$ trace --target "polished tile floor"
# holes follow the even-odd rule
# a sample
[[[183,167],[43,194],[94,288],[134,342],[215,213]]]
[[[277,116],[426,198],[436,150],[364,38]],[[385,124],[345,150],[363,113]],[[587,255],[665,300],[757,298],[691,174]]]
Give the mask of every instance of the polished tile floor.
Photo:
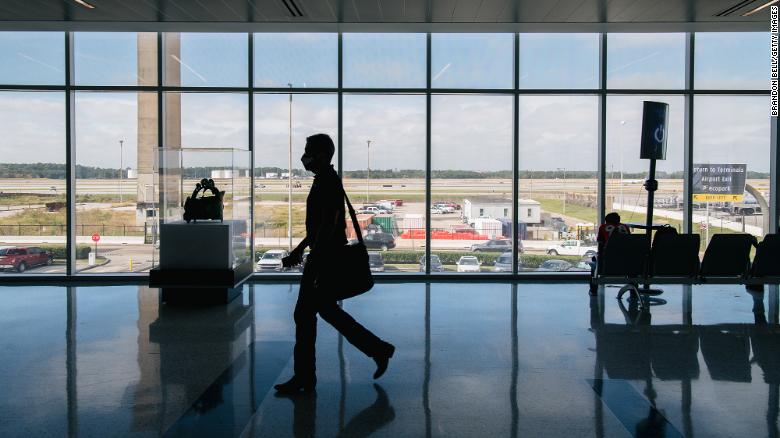
[[[614,299],[617,289],[606,287],[596,299],[589,298],[582,284],[471,283],[379,284],[369,294],[345,302],[344,307],[360,321],[398,347],[387,374],[376,382],[371,379],[374,364],[320,321],[318,348],[318,387],[315,395],[286,398],[275,397],[270,385],[290,375],[294,327],[291,318],[298,287],[285,284],[244,286],[243,295],[227,306],[185,308],[159,304],[159,291],[142,286],[40,287],[0,287],[0,437],[62,436],[103,437],[115,436],[412,437],[538,437],[723,436],[733,437],[778,436],[778,409],[780,381],[780,333],[777,288],[769,288],[764,295],[749,295],[739,286],[667,286],[663,303],[642,314]]]

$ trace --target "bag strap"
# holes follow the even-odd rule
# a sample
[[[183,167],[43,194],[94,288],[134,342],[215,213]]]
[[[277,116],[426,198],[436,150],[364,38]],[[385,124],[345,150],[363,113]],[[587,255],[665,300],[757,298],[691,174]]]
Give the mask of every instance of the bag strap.
[[[355,233],[360,244],[364,244],[362,233],[357,220],[355,211],[349,200],[340,178],[339,176],[339,181],[344,198],[346,202],[351,219]]]

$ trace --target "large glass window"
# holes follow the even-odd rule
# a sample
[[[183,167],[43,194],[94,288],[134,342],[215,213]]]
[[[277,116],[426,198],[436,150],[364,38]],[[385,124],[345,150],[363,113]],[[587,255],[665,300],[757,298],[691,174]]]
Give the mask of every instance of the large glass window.
[[[345,33],[343,37],[343,86],[353,88],[421,88],[426,86],[426,34],[387,34]]]
[[[74,34],[74,60],[75,82],[79,85],[89,85],[126,86],[130,85],[157,86],[157,37],[156,33],[82,32]]]
[[[287,87],[291,84],[295,88],[327,87],[336,87],[338,83],[338,35],[334,33],[259,33],[254,35],[254,87]]]
[[[528,271],[553,269],[570,271],[590,269],[585,260],[595,252],[595,226],[598,202],[597,188],[598,184],[598,99],[594,96],[521,96],[519,102],[519,223],[518,236],[522,243],[521,270]]]
[[[0,269],[4,272],[29,273],[64,273],[66,264],[65,243],[66,239],[65,134],[65,97],[63,92],[0,92],[0,130],[3,134],[0,143],[0,174],[4,186],[0,194]]]
[[[267,260],[263,261],[264,254],[271,250],[288,251],[296,246],[305,235],[305,208],[306,198],[314,176],[304,169],[300,159],[304,152],[307,137],[319,133],[326,133],[338,145],[338,97],[334,94],[255,94],[255,160],[254,164],[255,186],[254,223],[256,272],[279,272],[280,266],[272,258],[273,252],[266,256]],[[337,167],[338,155],[333,158],[334,167]]]
[[[512,113],[513,96],[473,95],[435,95],[432,99],[431,128],[432,135],[431,144],[431,201],[431,271],[436,272],[497,272],[506,271],[505,255],[512,250]],[[512,263],[509,259],[508,270],[512,269]]]
[[[424,243],[430,237],[433,272],[494,272],[586,269],[582,257],[592,251],[599,197],[604,196],[606,212],[619,211],[624,222],[645,222],[647,162],[638,158],[643,100],[670,103],[667,159],[658,161],[653,223],[666,223],[682,231],[686,204],[693,208],[693,232],[702,233],[704,244],[714,232],[766,234],[774,195],[770,186],[769,47],[769,32],[696,32],[693,59],[686,60],[686,33],[605,33],[607,53],[600,53],[600,33],[257,33],[72,32],[71,66],[65,66],[66,33],[0,31],[0,174],[7,188],[0,191],[0,253],[11,247],[45,255],[21,268],[32,273],[65,272],[66,214],[66,90],[74,92],[72,120],[75,190],[76,269],[90,273],[147,271],[157,260],[158,147],[214,149],[221,157],[227,149],[248,150],[254,140],[254,163],[243,163],[241,191],[226,195],[226,212],[241,202],[254,202],[255,263],[270,250],[287,251],[304,236],[305,201],[312,177],[299,162],[308,135],[328,133],[337,145],[340,132],[344,143],[332,162],[341,169],[347,191],[361,214],[362,231],[386,272],[425,272]],[[683,200],[686,61],[694,70],[692,198]],[[606,62],[606,139],[604,163],[599,163],[599,67]],[[517,220],[521,266],[511,267],[512,223]],[[183,186],[195,185],[195,173],[214,175],[206,162],[184,178]],[[513,158],[518,160],[519,199],[512,199]],[[254,165],[255,199],[249,200],[248,165]],[[431,161],[426,163],[426,120],[430,120]],[[158,98],[163,99],[164,132],[158,133]],[[598,168],[604,164],[606,193],[599,194]],[[19,270],[19,264],[0,258],[0,270]],[[431,113],[426,115],[426,86],[432,87]],[[426,183],[432,192],[430,210],[425,205]],[[513,131],[518,130],[518,150],[513,153]],[[91,235],[100,234],[96,255]],[[70,84],[64,84],[69,67],[73,72]],[[722,181],[736,182],[734,187],[719,187]],[[163,82],[164,90],[147,91]]]
[[[767,202],[772,202],[769,184],[770,161],[769,157],[770,119],[768,115],[769,102],[767,96],[695,96],[694,133],[693,214],[694,232],[701,232],[703,242],[708,242],[711,235],[717,233],[750,233],[760,238],[768,232],[769,212],[765,207]]]
[[[164,38],[164,71],[165,85],[198,87],[203,86],[246,86],[248,82],[248,38],[246,34],[238,33],[223,34],[205,33],[165,33]]]
[[[77,257],[76,263],[78,271],[91,273],[144,272],[152,268],[157,258],[156,249],[157,237],[156,186],[154,182],[157,169],[155,165],[157,150],[156,95],[152,93],[137,93],[79,92],[75,94],[76,168],[76,237],[79,248],[95,254],[91,257]],[[99,235],[99,243],[93,243],[93,235]]]
[[[656,161],[656,179],[659,185],[654,197],[653,224],[669,224],[682,233],[683,206],[684,138],[684,98],[680,96],[609,96],[607,103],[607,159],[606,168],[607,176],[606,213],[614,211],[619,213],[623,222],[630,223],[646,223],[647,191],[643,188],[643,184],[649,173],[649,160],[640,159],[643,101],[663,102],[669,104],[669,118],[666,159]]]
[[[694,88],[699,89],[731,89],[735,90],[752,89],[768,89],[769,83],[770,63],[769,50],[770,44],[768,32],[752,33],[735,33],[695,33],[695,51]]]
[[[552,34],[530,33],[519,35],[519,80],[520,88],[531,89],[553,89],[564,88],[568,89],[599,88],[599,34]]]
[[[65,81],[65,41],[63,32],[0,32],[0,66],[0,84],[15,85],[63,85]]]
[[[437,33],[432,35],[431,47],[431,83],[433,88],[479,88],[484,89],[513,88],[513,34],[455,34]]]
[[[165,146],[171,148],[203,148],[248,149],[248,100],[246,94],[240,93],[187,93],[169,92],[165,94],[166,122],[166,130]]]
[[[372,256],[375,271],[392,272],[404,271],[415,272],[424,271],[425,228],[425,123],[426,103],[424,95],[344,95],[344,157],[343,162],[345,187],[355,208],[360,212],[359,220],[365,234],[364,240],[370,251],[375,252]],[[355,239],[351,224],[348,220],[348,237]]]
[[[682,89],[685,85],[685,34],[677,33],[645,34],[635,33],[609,33],[607,39],[607,84],[609,88],[646,89]]]

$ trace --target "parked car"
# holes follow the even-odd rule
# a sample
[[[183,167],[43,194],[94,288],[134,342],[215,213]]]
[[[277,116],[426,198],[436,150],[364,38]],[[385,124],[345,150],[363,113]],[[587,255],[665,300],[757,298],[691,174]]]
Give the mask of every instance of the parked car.
[[[374,205],[364,205],[356,212],[359,213],[366,214],[364,213],[378,214],[383,212],[383,210],[378,207]]]
[[[593,245],[588,245],[585,241],[579,240],[565,240],[561,244],[549,246],[547,249],[547,254],[555,256],[556,255],[569,255],[591,257],[597,254],[597,247]]]
[[[555,259],[551,259],[544,262],[535,270],[540,271],[553,271],[557,272],[569,270],[572,266],[571,263],[564,260]]]
[[[493,239],[477,244],[473,244],[471,247],[471,251],[476,252],[504,252],[512,250],[512,241],[505,239]],[[522,252],[521,248],[518,249]]]
[[[20,273],[25,272],[28,268],[43,265],[51,265],[53,262],[53,254],[38,247],[0,247],[0,269],[7,270],[14,270]]]
[[[505,252],[500,255],[496,260],[494,264],[494,272],[512,272],[512,252]],[[518,271],[522,270],[522,265],[520,260],[518,260]]]
[[[387,251],[389,249],[395,248],[396,245],[395,240],[392,234],[383,232],[378,232],[376,233],[371,233],[364,236],[364,242],[367,248],[372,249],[379,249],[383,251]]]
[[[580,261],[567,270],[572,271],[590,271],[591,269],[591,265],[586,261]]]
[[[441,203],[437,203],[433,205],[433,208],[441,210],[443,214],[445,214],[454,213],[455,209],[447,204]]]
[[[434,207],[433,206],[430,210],[430,214],[435,215],[441,214],[445,214],[446,213],[442,210],[438,208]]]
[[[461,256],[457,263],[457,272],[480,272],[481,262],[474,256]]]
[[[265,252],[257,263],[257,270],[260,272],[265,272],[274,271],[279,272],[283,270],[282,261],[283,258],[288,256],[289,254],[287,250],[269,250]]]
[[[443,272],[444,268],[442,264],[439,256],[435,254],[431,254],[430,259],[431,257],[431,272]],[[419,272],[425,272],[426,266],[425,258],[424,256],[420,258],[419,267]]]
[[[369,265],[371,272],[384,272],[385,268],[383,258],[381,253],[377,252],[369,252]]]

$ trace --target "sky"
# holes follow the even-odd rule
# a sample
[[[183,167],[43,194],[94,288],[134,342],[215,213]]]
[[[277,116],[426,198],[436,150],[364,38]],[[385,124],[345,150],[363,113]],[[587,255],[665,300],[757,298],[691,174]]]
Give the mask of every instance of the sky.
[[[344,169],[365,170],[368,157],[366,141],[371,140],[371,169],[425,169],[425,95],[368,95],[347,93],[344,97]],[[432,169],[511,170],[512,97],[492,95],[436,95],[432,97]],[[590,95],[522,95],[518,117],[521,170],[597,170],[598,97]],[[694,113],[695,161],[746,163],[749,170],[769,171],[769,104],[767,96],[696,96]],[[3,162],[64,162],[64,97],[62,92],[0,92],[0,154]],[[310,88],[338,86],[337,34],[256,34],[254,86]],[[432,88],[468,88],[495,89],[512,88],[512,34],[432,34]],[[425,86],[425,34],[344,34],[344,87],[420,88]],[[137,97],[136,93],[78,92],[75,100],[77,164],[116,168],[119,164],[119,140],[124,140],[123,165],[135,167],[137,134]],[[598,36],[594,34],[520,34],[520,88],[589,88],[598,86]],[[671,89],[684,87],[685,34],[609,34],[608,39],[608,88]],[[767,89],[769,66],[768,33],[698,34],[696,44],[696,88]],[[670,103],[670,126],[667,161],[659,163],[659,170],[682,170],[683,98],[678,96],[609,96],[607,103],[607,170],[644,171],[648,164],[638,159],[642,99],[658,100]],[[166,56],[167,65],[181,69],[181,86],[247,86],[247,34],[182,34],[180,54]],[[182,144],[186,147],[247,148],[249,127],[248,97],[241,93],[186,93],[182,95]],[[62,85],[64,78],[64,42],[62,33],[0,33],[0,84]],[[75,83],[82,85],[133,85],[138,84],[135,33],[75,33]],[[256,166],[287,166],[290,104],[288,94],[255,94],[255,122]],[[320,131],[337,136],[337,96],[330,94],[296,94],[292,100],[294,161],[297,168],[306,136]]]

